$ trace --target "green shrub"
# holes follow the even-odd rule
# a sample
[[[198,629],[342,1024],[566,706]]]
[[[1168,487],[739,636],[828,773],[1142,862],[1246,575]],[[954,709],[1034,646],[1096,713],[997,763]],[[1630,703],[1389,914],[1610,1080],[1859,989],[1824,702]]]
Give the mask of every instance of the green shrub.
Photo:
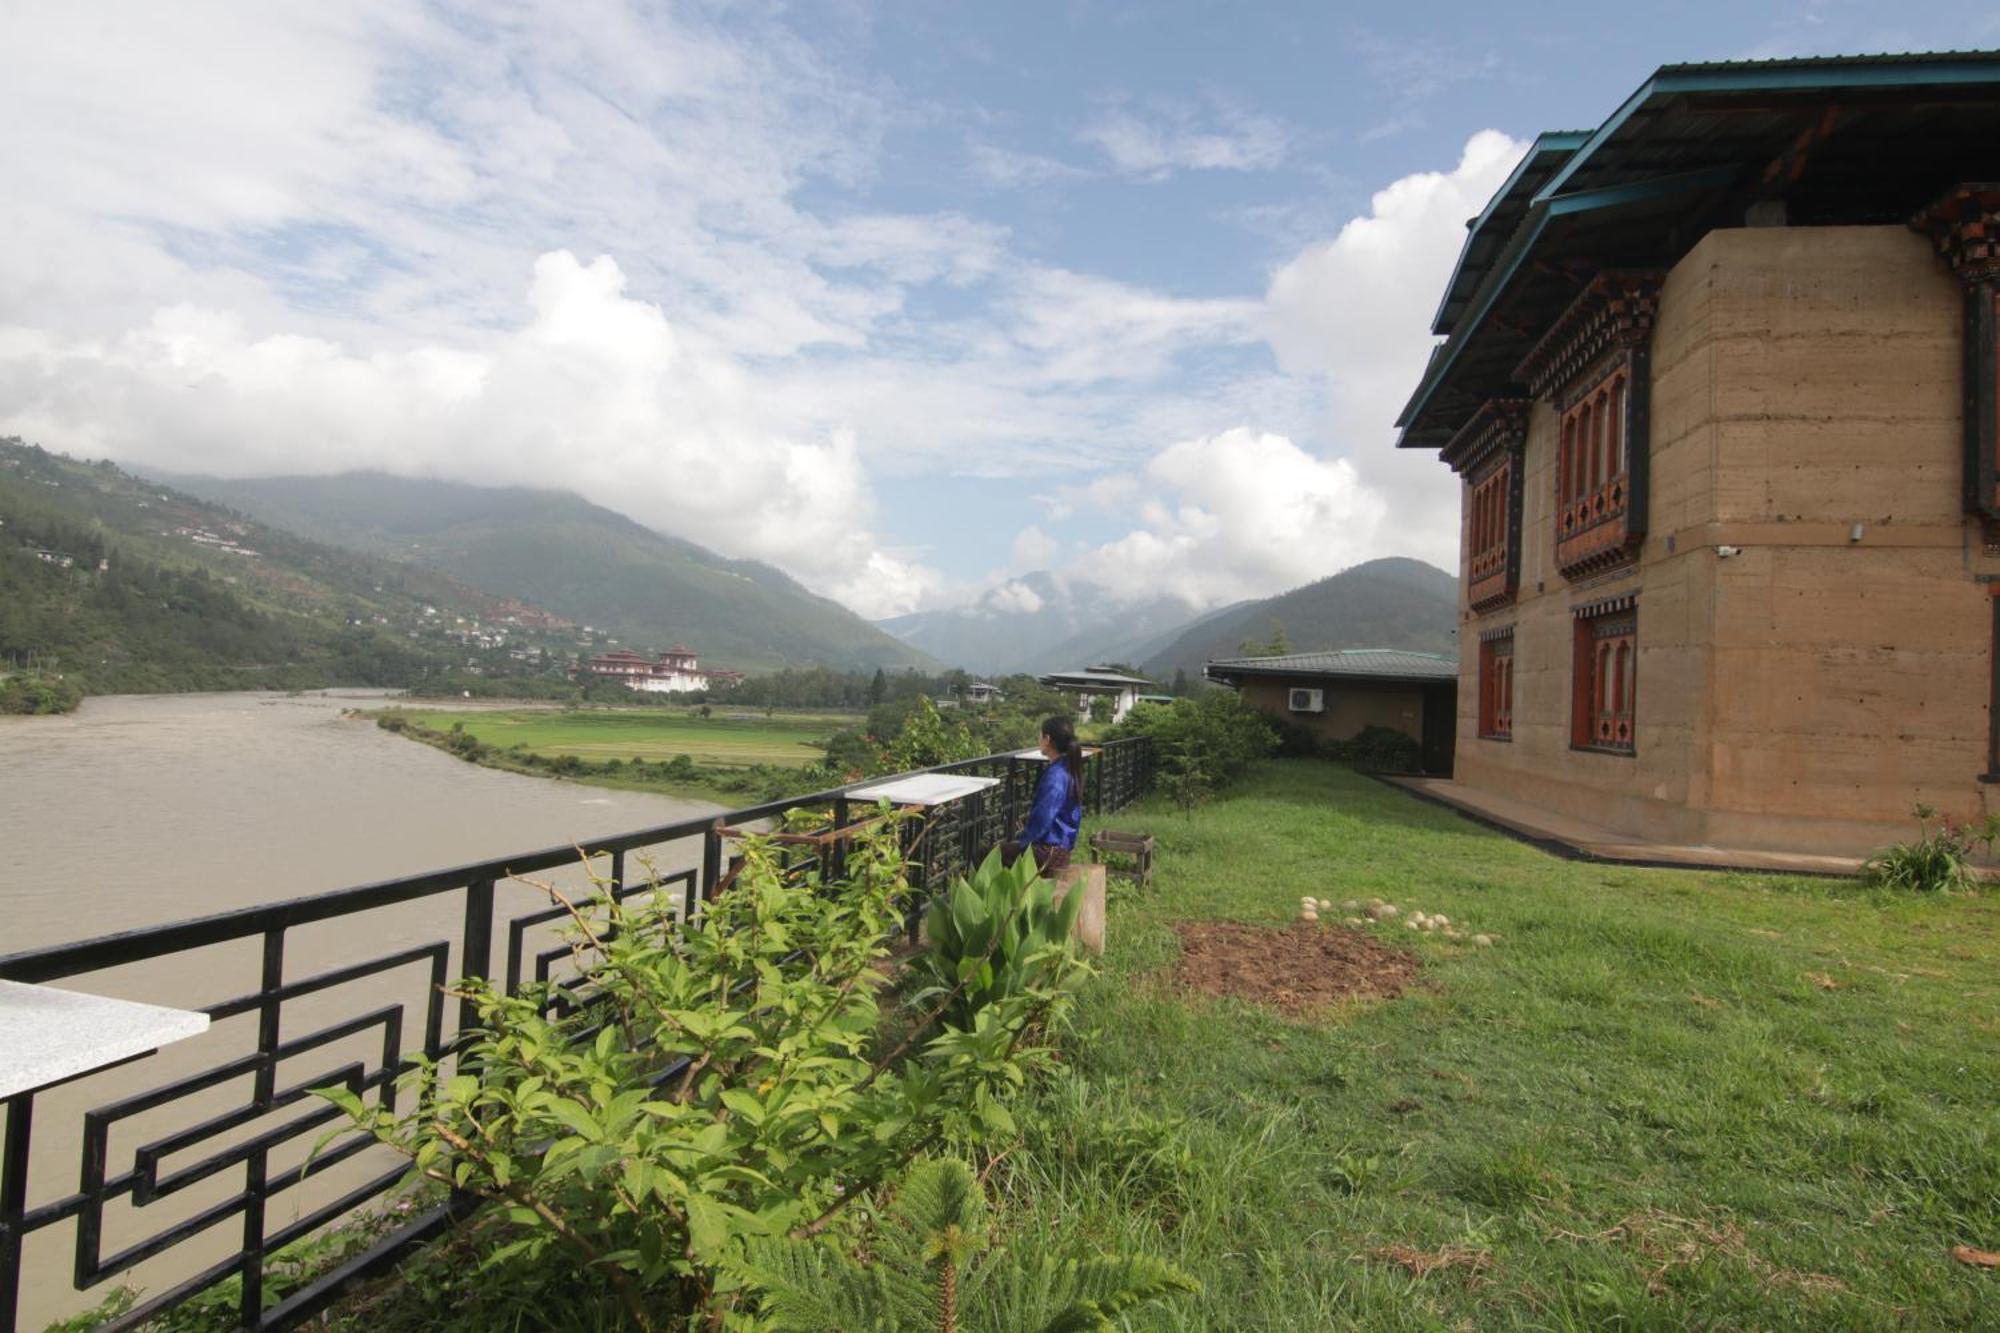
[[[969,877],[960,877],[932,903],[924,919],[928,945],[915,961],[912,970],[929,985],[916,996],[917,1005],[938,1004],[945,1023],[967,1030],[975,1028],[979,1012],[997,1003],[1067,985],[1080,971],[1070,952],[1071,933],[1082,896],[1073,892],[1058,906],[1054,901],[1054,881],[1039,875],[1032,857],[1024,855],[1011,867],[1003,866],[999,849],[993,850]]]
[[[1154,741],[1157,778],[1163,790],[1187,809],[1214,792],[1240,779],[1253,764],[1276,751],[1279,737],[1270,719],[1248,705],[1233,691],[1216,690],[1164,704],[1140,704],[1110,734],[1112,740],[1144,735]]]
[[[1918,836],[1910,842],[1895,845],[1868,859],[1863,866],[1864,877],[1878,886],[1910,891],[1937,892],[1970,888],[1977,882],[1970,863],[1980,850],[1990,851],[2000,834],[2000,817],[1988,815],[1980,826],[1956,825],[1946,816],[1932,830],[1928,822],[1939,814],[1933,806],[1919,802],[1911,810],[1918,823]]]
[[[1068,991],[1052,985],[992,999],[966,1028],[932,1033],[941,1005],[894,1042],[878,1037],[881,963],[901,925],[907,889],[893,820],[855,840],[841,882],[788,879],[779,847],[759,839],[744,842],[739,870],[690,926],[677,922],[672,894],[642,894],[633,906],[598,901],[571,909],[577,990],[532,987],[510,997],[477,980],[458,985],[479,1015],[451,1077],[428,1061],[408,1075],[402,1113],[370,1106],[345,1088],[321,1090],[364,1131],[412,1159],[421,1176],[494,1203],[503,1222],[480,1261],[490,1284],[545,1282],[553,1266],[582,1291],[611,1292],[633,1327],[652,1330],[698,1316],[717,1328],[741,1306],[739,1271],[751,1239],[810,1238],[843,1224],[846,1205],[876,1190],[918,1155],[952,1145],[971,1148],[1017,1132],[1002,1100],[1049,1057],[1027,1037],[1067,1010]]]
[[[1196,1283],[1163,1261],[1144,1256],[1066,1258],[1050,1252],[1041,1236],[1026,1236],[1018,1246],[999,1243],[978,1178],[962,1161],[922,1162],[912,1169],[867,1244],[871,1262],[866,1265],[830,1246],[793,1241],[755,1243],[745,1277],[762,1296],[762,1312],[774,1333],[821,1333],[832,1328],[857,1333],[920,1333],[1082,1333],[1126,1327],[1116,1316],[1175,1294],[1199,1290]]]
[[[42,715],[68,713],[79,707],[84,695],[82,689],[73,681],[66,678],[37,675],[15,675],[0,679],[0,714]]]
[[[1320,750],[1325,757],[1349,763],[1363,771],[1394,773],[1420,773],[1424,767],[1420,743],[1403,732],[1392,728],[1370,725],[1348,740],[1324,744]]]

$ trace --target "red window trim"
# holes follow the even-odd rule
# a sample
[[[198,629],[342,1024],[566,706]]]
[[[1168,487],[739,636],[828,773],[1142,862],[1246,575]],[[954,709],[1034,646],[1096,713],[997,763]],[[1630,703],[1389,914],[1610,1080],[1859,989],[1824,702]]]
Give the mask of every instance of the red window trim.
[[[1573,700],[1572,748],[1626,755],[1636,753],[1636,683],[1638,659],[1636,636],[1636,610],[1628,606],[1595,614],[1578,614],[1574,619],[1575,648],[1572,680]]]
[[[1488,636],[1481,640],[1479,663],[1479,706],[1478,735],[1483,739],[1511,741],[1514,677],[1514,641],[1511,629],[1503,633]]]

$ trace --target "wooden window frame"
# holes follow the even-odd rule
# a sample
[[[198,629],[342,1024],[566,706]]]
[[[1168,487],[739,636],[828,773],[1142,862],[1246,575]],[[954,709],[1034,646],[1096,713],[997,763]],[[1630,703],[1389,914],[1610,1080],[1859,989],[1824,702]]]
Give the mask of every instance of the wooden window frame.
[[[1513,372],[1514,379],[1556,410],[1558,421],[1554,492],[1554,564],[1563,577],[1577,581],[1636,561],[1647,533],[1650,448],[1650,346],[1663,274],[1653,271],[1605,270],[1589,281]]]
[[[1967,182],[1954,187],[1911,219],[1912,228],[1930,235],[1938,255],[1962,284],[1963,484],[1965,510],[2000,522],[2000,182]]]
[[[1520,397],[1502,397],[1488,400],[1466,421],[1440,455],[1464,481],[1464,583],[1468,608],[1479,614],[1507,605],[1515,598],[1520,580],[1523,455],[1532,400]]]
[[[1629,757],[1636,754],[1636,708],[1638,653],[1636,607],[1628,596],[1602,608],[1579,608],[1574,615],[1574,647],[1572,681],[1572,748]]]
[[[1511,723],[1513,712],[1515,649],[1513,628],[1508,628],[1482,637],[1480,642],[1478,679],[1479,697],[1478,733],[1480,739],[1511,742],[1512,737]]]

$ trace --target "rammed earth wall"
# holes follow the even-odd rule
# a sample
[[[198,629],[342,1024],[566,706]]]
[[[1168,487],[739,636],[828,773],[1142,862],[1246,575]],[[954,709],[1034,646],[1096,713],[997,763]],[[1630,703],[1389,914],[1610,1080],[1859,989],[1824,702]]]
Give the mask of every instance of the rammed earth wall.
[[[1961,498],[1961,289],[1922,237],[1902,227],[1728,229],[1711,233],[1666,277],[1652,343],[1649,525],[1635,565],[1572,583],[1554,568],[1556,409],[1535,403],[1525,446],[1521,583],[1515,602],[1477,616],[1463,608],[1456,777],[1461,781],[1654,840],[1750,848],[1862,853],[1908,833],[1910,802],[1921,798],[1962,819],[1983,812],[1993,612],[1982,574],[2000,574]],[[1572,749],[1573,607],[1635,593],[1638,654],[1634,755]],[[1512,740],[1478,738],[1479,636],[1509,623],[1515,627]]]

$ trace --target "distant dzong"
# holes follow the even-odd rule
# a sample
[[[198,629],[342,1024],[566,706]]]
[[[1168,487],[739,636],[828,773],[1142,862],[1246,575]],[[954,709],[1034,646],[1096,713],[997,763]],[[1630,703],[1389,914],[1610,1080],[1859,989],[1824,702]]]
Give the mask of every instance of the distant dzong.
[[[664,693],[692,693],[706,691],[718,684],[734,684],[742,679],[742,673],[729,670],[700,670],[693,650],[677,643],[653,660],[625,649],[590,658],[585,668],[591,675],[620,680],[633,691]]]

